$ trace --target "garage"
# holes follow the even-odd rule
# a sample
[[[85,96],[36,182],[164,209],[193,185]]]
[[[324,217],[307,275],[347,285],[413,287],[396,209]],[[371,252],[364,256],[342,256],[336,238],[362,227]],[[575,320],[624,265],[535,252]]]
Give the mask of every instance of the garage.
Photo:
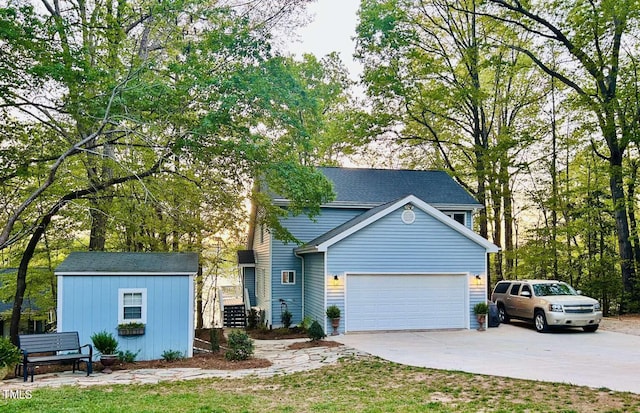
[[[345,323],[345,330],[351,332],[361,331],[408,330],[467,328],[468,323],[467,274],[348,274],[346,278]]]

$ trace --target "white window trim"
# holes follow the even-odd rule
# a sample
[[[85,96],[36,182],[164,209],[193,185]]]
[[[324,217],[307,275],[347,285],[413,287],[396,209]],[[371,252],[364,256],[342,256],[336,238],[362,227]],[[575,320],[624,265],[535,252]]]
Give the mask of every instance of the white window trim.
[[[459,214],[463,215],[464,220],[465,221],[461,224],[466,226],[467,222],[467,215],[465,212],[461,211],[449,211],[444,213],[446,215],[452,219],[455,220],[454,216],[455,214]]]
[[[118,324],[133,323],[147,323],[147,288],[122,288],[118,290]],[[127,293],[141,293],[142,297],[142,301],[141,318],[137,319],[124,319],[124,295]]]
[[[280,280],[282,285],[292,285],[296,284],[296,271],[294,270],[282,270]],[[285,273],[293,273],[293,281],[291,282],[284,282],[284,277]]]

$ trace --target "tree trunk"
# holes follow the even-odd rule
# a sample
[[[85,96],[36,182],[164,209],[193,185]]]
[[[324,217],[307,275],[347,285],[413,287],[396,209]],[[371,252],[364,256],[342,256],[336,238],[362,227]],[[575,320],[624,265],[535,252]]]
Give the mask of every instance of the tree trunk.
[[[613,201],[620,258],[621,258],[622,279],[625,292],[635,298],[635,271],[633,259],[633,252],[630,237],[626,206],[626,200],[624,195],[622,165],[622,151],[617,150],[617,141],[614,137],[613,142],[609,139],[611,151],[609,162],[610,186]]]

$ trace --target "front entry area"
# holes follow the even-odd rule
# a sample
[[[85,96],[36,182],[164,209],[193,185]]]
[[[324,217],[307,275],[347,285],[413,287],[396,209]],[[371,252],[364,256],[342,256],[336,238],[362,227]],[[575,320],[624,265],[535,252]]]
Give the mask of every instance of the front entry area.
[[[346,275],[346,295],[345,332],[372,331],[415,330],[468,328],[467,274],[350,274]]]

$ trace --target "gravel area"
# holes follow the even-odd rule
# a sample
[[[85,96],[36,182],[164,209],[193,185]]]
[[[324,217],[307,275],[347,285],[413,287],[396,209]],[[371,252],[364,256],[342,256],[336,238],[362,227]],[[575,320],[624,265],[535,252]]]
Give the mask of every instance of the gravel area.
[[[600,329],[608,331],[612,331],[627,334],[636,335],[640,336],[640,314],[632,314],[634,315],[629,315],[609,317],[605,317],[602,321],[600,325]]]

